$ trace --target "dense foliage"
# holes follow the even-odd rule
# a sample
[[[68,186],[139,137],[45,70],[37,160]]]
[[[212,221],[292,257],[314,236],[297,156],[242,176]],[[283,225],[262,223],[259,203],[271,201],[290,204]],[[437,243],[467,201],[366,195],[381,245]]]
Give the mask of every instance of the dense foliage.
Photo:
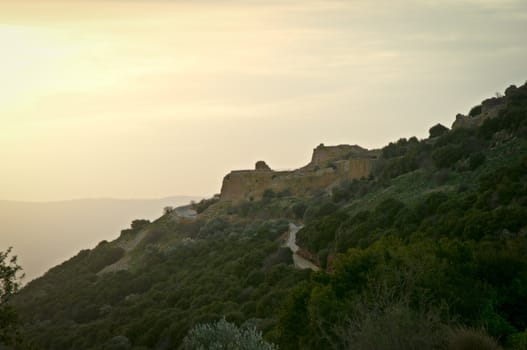
[[[283,349],[428,349],[506,348],[527,349],[527,86],[506,90],[506,106],[497,117],[485,120],[479,128],[450,130],[438,124],[430,129],[430,139],[403,138],[383,148],[371,177],[334,186],[330,194],[323,190],[309,198],[294,198],[286,191],[277,194],[268,189],[261,200],[228,204],[215,198],[193,204],[200,213],[197,219],[178,218],[172,210],[153,223],[137,220],[114,242],[102,242],[94,249],[84,251],[26,286],[14,301],[25,324],[25,336],[46,349],[174,349],[183,344],[242,336],[244,327],[256,327],[265,340]],[[317,273],[293,268],[291,252],[280,245],[291,221],[305,225],[296,238],[304,253],[323,269]],[[482,112],[480,105],[470,113],[474,118]],[[256,332],[250,338],[259,339]]]
[[[11,254],[12,248],[9,248],[5,251],[0,251],[0,347],[3,345],[15,345],[20,343],[17,316],[13,307],[8,302],[18,290],[20,286],[20,278],[22,277],[20,274],[21,268],[17,262],[17,256]]]

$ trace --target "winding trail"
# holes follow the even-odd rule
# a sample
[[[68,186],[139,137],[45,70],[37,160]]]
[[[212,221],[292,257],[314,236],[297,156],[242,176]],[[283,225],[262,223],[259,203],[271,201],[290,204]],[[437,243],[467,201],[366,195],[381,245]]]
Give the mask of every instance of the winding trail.
[[[296,243],[296,233],[304,226],[298,226],[293,223],[289,223],[289,234],[287,240],[284,245],[292,251],[293,255],[294,266],[299,269],[310,269],[317,272],[320,268],[308,260],[297,254],[299,247]]]

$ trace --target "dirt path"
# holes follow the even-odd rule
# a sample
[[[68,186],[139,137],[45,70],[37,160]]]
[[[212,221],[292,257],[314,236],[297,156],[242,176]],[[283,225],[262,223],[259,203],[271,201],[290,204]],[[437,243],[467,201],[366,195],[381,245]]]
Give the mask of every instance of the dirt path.
[[[130,252],[137,247],[140,242],[145,238],[149,231],[147,229],[140,232],[132,239],[118,241],[117,245],[125,250],[125,256],[116,262],[104,268],[96,274],[101,275],[110,272],[114,272],[122,270],[127,270],[129,267],[129,263],[131,259]],[[173,214],[177,217],[182,217],[191,219],[195,219],[198,213],[193,209],[191,205],[179,206],[181,207],[174,208]]]
[[[147,230],[143,230],[134,237],[132,239],[124,240],[117,242],[117,246],[123,248],[125,251],[125,255],[121,259],[114,263],[105,267],[96,274],[98,275],[102,275],[106,273],[112,272],[116,272],[122,270],[127,270],[129,266],[129,262],[131,258],[129,254],[140,242],[144,239],[148,232]]]
[[[304,226],[298,226],[290,222],[289,227],[289,233],[286,243],[285,241],[285,246],[289,248],[292,251],[293,255],[294,266],[299,269],[310,269],[314,271],[318,271],[319,267],[315,265],[311,262],[297,254],[299,247],[296,243],[296,233]]]

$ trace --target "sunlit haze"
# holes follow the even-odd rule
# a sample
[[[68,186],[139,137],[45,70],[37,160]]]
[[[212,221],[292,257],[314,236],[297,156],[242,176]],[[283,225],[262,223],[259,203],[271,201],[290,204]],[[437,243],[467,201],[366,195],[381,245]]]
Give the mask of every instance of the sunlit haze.
[[[40,201],[93,197],[149,198],[173,195],[211,195],[219,191],[222,177],[231,169],[252,167],[255,161],[265,159],[272,168],[295,168],[308,163],[312,148],[319,144],[350,143],[374,149],[403,136],[425,137],[430,126],[439,122],[450,127],[456,113],[466,113],[476,103],[512,84],[522,84],[527,78],[527,1],[494,1],[323,1],[175,1],[120,0],[96,1],[0,0],[0,148],[1,168],[0,199]]]

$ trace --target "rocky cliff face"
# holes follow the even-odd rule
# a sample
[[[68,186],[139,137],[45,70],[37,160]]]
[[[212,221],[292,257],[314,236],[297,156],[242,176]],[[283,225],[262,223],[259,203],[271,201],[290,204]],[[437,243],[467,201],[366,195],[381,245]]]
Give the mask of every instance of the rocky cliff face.
[[[368,176],[377,157],[377,151],[369,151],[358,146],[341,145],[337,146],[329,146],[319,145],[313,152],[312,161],[305,167],[292,171],[272,171],[265,162],[259,161],[256,165],[254,170],[247,170],[233,171],[224,177],[220,198],[224,200],[238,201],[243,200],[255,200],[260,198],[265,190],[269,189],[275,192],[289,191],[292,195],[303,196],[317,190],[324,189],[345,180],[351,180]]]

